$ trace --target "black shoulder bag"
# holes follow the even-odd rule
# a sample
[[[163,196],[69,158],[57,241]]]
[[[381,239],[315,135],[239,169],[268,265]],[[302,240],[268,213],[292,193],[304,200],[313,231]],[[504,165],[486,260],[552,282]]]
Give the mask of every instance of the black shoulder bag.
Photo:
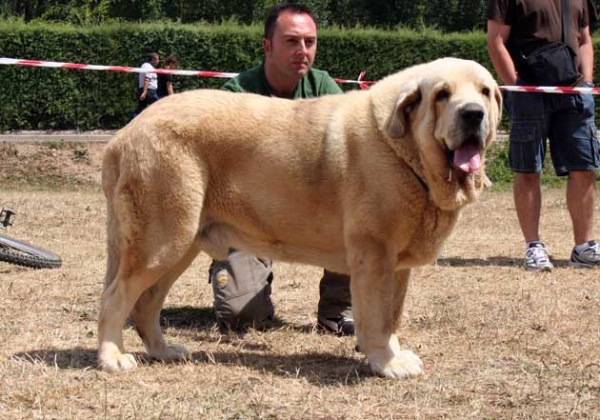
[[[541,86],[572,86],[579,80],[579,73],[575,67],[574,60],[574,54],[572,50],[566,43],[568,24],[568,0],[561,0],[562,14],[562,37],[560,42],[553,42],[542,46],[532,51],[526,55],[521,52],[521,62],[522,68],[520,72],[523,79]]]

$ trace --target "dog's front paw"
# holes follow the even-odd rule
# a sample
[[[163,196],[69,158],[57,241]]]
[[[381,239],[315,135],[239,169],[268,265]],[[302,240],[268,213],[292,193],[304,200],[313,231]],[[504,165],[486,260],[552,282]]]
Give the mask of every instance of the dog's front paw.
[[[100,357],[100,366],[102,370],[112,373],[126,371],[133,369],[137,367],[137,362],[132,354],[126,353],[120,353],[111,357]]]
[[[404,350],[397,353],[385,363],[370,362],[373,371],[376,373],[386,377],[401,379],[410,379],[422,375],[423,371],[423,364],[420,358],[412,352],[408,350]]]

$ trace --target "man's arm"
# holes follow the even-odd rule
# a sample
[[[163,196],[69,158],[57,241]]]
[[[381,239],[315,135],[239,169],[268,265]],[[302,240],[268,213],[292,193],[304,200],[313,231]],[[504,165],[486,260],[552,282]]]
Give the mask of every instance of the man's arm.
[[[511,27],[493,20],[487,20],[487,27],[488,31],[487,38],[487,46],[489,55],[496,71],[505,85],[512,85],[516,84],[517,78],[517,72],[513,61],[505,45],[509,38]]]
[[[143,90],[140,96],[140,99],[143,100],[146,98],[149,86],[150,80],[149,78],[145,77],[144,80]]]
[[[584,81],[589,82],[593,82],[594,51],[593,50],[592,40],[589,28],[589,26],[583,27],[580,32],[580,37],[579,56],[580,66],[579,70],[583,76]]]
[[[145,100],[149,87],[150,82],[150,78],[148,77],[148,73],[144,73],[144,83],[142,88],[142,92],[140,95],[140,100]],[[141,69],[146,69],[146,70],[155,68],[150,64],[148,63],[144,63],[141,67]]]
[[[166,82],[167,92],[168,95],[173,95],[174,93],[173,83],[172,79],[172,75],[169,75]]]

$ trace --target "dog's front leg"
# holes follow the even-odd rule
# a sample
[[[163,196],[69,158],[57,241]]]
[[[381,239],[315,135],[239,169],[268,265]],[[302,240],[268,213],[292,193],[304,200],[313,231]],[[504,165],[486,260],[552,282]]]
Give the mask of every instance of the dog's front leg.
[[[407,291],[410,270],[394,271],[395,261],[393,254],[384,244],[373,240],[367,241],[363,240],[355,242],[362,245],[349,253],[349,262],[351,269],[351,288],[354,316],[356,324],[356,333],[359,347],[365,354],[372,369],[376,373],[387,377],[400,378],[412,378],[422,374],[422,362],[415,354],[407,350],[402,351],[395,333],[402,313],[404,299]]]

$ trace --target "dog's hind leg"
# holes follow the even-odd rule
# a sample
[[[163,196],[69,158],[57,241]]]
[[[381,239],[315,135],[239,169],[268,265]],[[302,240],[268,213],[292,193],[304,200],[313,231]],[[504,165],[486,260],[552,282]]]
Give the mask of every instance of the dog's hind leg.
[[[164,339],[160,325],[160,312],[168,292],[173,284],[191,263],[198,254],[200,250],[199,246],[195,243],[178,264],[173,267],[154,284],[141,295],[130,315],[133,324],[143,341],[149,356],[157,360],[168,361],[183,360],[189,358],[189,354],[183,346],[176,344],[167,344]]]
[[[120,272],[102,293],[98,331],[99,347],[98,354],[99,364],[102,369],[111,372],[125,371],[136,367],[137,363],[133,355],[125,353],[123,344],[122,331],[125,322],[136,301],[152,280],[144,279],[134,275],[130,276],[123,276]]]
[[[164,341],[158,322],[161,306],[170,287],[198,253],[199,246],[196,240],[203,199],[203,185],[199,170],[188,164],[185,174],[182,169],[185,156],[180,154],[177,159],[166,160],[161,167],[161,171],[138,176],[138,172],[129,172],[113,183],[109,176],[104,186],[108,207],[107,237],[109,246],[109,261],[99,316],[99,363],[105,371],[120,371],[132,369],[137,365],[135,358],[124,351],[122,331],[126,319],[130,315],[151,356],[167,360],[180,359],[188,355],[181,346],[168,346]]]
[[[114,203],[121,198],[117,193],[117,186],[120,170],[119,164],[120,156],[116,147],[109,146],[104,154],[102,182],[107,202],[107,264],[104,282],[104,289],[101,299],[98,327],[98,337],[99,341],[98,356],[99,365],[102,369],[112,372],[132,369],[138,365],[133,355],[124,353],[122,329],[126,319],[137,299],[144,289],[144,284],[135,278],[124,279],[132,275],[126,275],[122,266],[124,241],[121,232],[121,223]]]
[[[182,347],[177,345],[168,346],[164,340],[159,323],[160,309],[171,286],[199,252],[199,245],[194,241],[195,235],[190,229],[187,236],[182,230],[172,233],[179,238],[178,245],[172,245],[167,255],[161,253],[160,257],[137,255],[142,262],[128,260],[133,252],[128,245],[124,248],[118,273],[115,279],[111,281],[102,296],[99,320],[99,363],[104,370],[113,372],[134,369],[137,365],[133,355],[125,353],[122,338],[122,329],[126,320],[129,315],[137,331],[143,340],[150,357],[166,360],[185,359],[189,353]],[[135,240],[137,250],[146,247]],[[163,238],[167,244],[172,242],[168,236]],[[184,241],[188,245],[182,249]]]

